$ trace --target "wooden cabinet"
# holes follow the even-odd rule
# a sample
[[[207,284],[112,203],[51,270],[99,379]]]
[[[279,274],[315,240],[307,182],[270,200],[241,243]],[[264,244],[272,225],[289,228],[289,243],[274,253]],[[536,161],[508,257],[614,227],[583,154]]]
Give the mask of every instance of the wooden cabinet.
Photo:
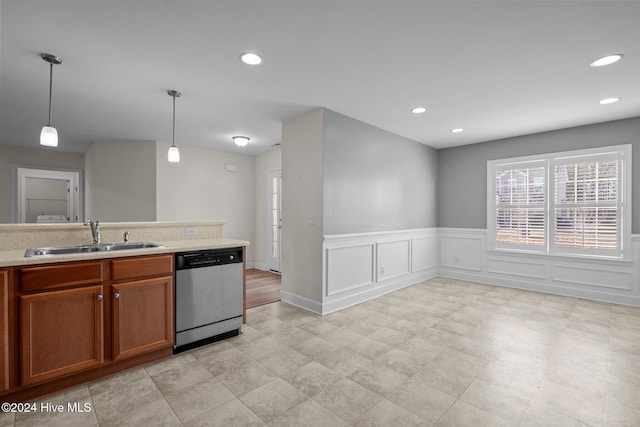
[[[81,262],[18,268],[19,313],[20,377],[20,385],[29,385],[88,369],[104,363],[104,324],[103,293],[104,270],[102,261]]]
[[[170,355],[174,339],[174,321],[173,254],[164,254],[18,267],[8,270],[0,269],[0,362],[0,395],[23,399],[50,393],[64,387],[100,377]]]
[[[173,281],[171,277],[160,277],[117,284],[112,286],[113,298],[113,334],[112,343],[114,360],[131,357],[157,349],[172,345],[174,339],[173,314]]]
[[[9,275],[8,270],[0,270],[0,392],[5,391],[9,389],[9,309],[8,305],[9,299]]]
[[[104,323],[103,308],[103,286],[99,285],[62,290],[44,292],[20,296],[20,336],[21,358],[21,384],[28,385],[98,366],[104,362],[103,327]]]
[[[119,259],[113,260],[111,265],[112,289],[112,351],[114,361],[134,356],[161,348],[174,345],[173,258],[172,254],[159,256]]]

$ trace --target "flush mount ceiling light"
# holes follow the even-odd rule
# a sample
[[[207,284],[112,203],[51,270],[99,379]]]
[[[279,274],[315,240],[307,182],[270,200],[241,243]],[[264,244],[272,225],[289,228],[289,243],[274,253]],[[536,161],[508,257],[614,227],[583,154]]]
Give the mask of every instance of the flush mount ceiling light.
[[[614,63],[617,62],[622,59],[624,55],[620,54],[612,54],[614,55],[610,55],[603,57],[602,57],[592,62],[591,62],[590,66],[593,67],[599,67],[609,65]]]
[[[235,144],[240,147],[245,147],[248,143],[250,140],[250,138],[245,136],[233,136],[232,138]]]
[[[261,63],[262,62],[262,58],[258,55],[254,53],[243,53],[245,54],[241,55],[241,60],[245,63],[249,65],[257,65]]]
[[[416,107],[412,109],[411,112],[415,114],[421,114],[427,111],[425,107]]]
[[[168,154],[168,161],[174,163],[180,162],[180,154],[178,149],[175,145],[175,101],[176,97],[180,97],[181,93],[175,90],[168,90],[168,94],[173,98],[173,126],[172,141],[172,145],[169,149]]]
[[[621,98],[619,97],[612,97],[610,98],[606,98],[599,101],[599,104],[603,105],[612,104],[617,102],[621,100]]]
[[[57,147],[58,143],[58,134],[56,128],[51,126],[52,108],[52,85],[53,65],[61,64],[62,60],[58,57],[54,55],[46,53],[41,54],[42,59],[50,64],[50,79],[49,102],[49,117],[48,124],[42,128],[40,138],[40,144],[44,146]]]
[[[452,133],[460,133],[464,131],[464,129],[462,128],[456,128],[451,130]]]

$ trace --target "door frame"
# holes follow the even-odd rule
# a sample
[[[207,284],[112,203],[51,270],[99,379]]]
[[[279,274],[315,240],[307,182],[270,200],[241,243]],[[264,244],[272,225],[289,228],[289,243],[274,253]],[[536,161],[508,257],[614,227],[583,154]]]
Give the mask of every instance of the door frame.
[[[280,273],[281,271],[281,245],[282,241],[281,237],[282,223],[282,168],[270,169],[267,172],[267,202],[266,206],[267,214],[267,225],[266,229],[267,233],[267,270],[270,271]],[[278,229],[278,240],[277,261],[272,255],[273,240],[272,237],[272,206],[273,178],[277,178],[278,187],[278,220],[279,224]]]
[[[37,178],[63,180],[68,181],[67,213],[69,213],[69,222],[79,222],[82,217],[81,192],[81,172],[76,170],[51,169],[28,166],[15,166],[15,184],[16,182],[14,201],[14,223],[25,223],[26,217],[26,196],[25,191],[26,187],[25,183],[27,178]]]

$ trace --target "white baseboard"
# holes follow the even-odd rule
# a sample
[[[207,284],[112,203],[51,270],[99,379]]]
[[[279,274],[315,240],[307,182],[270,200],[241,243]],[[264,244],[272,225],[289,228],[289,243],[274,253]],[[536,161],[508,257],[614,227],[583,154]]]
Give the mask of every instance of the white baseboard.
[[[251,262],[251,267],[249,267],[249,263],[247,263],[247,268],[252,268],[257,269],[263,271],[268,271],[268,267],[266,264],[254,262]]]
[[[334,298],[330,301],[321,304],[321,314],[325,315],[374,299],[381,296],[416,284],[433,278],[437,277],[437,269],[431,269],[429,270],[424,270],[418,273],[405,275],[401,277],[397,277],[371,287],[364,289],[357,293],[348,295],[343,297]]]
[[[632,295],[619,295],[582,289],[563,288],[556,285],[547,285],[528,281],[481,276],[475,273],[468,273],[448,270],[450,271],[440,271],[438,275],[440,277],[453,279],[498,286],[564,296],[617,304],[640,307],[640,297]]]
[[[306,310],[317,314],[322,315],[322,304],[307,298],[288,292],[282,289],[280,292],[281,301],[286,303]]]

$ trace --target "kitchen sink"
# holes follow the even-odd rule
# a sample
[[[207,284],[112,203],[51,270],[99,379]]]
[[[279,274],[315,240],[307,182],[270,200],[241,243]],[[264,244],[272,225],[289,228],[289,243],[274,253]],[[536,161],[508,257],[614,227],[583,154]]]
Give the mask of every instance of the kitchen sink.
[[[25,252],[25,257],[41,256],[48,255],[62,255],[101,252],[139,249],[163,247],[162,245],[152,242],[126,242],[124,243],[116,243],[92,245],[81,245],[75,246],[53,247],[31,248]]]
[[[122,250],[141,249],[150,248],[163,247],[162,245],[152,242],[128,242],[124,243],[116,243],[112,244],[98,245],[102,247],[101,251],[111,251]]]

